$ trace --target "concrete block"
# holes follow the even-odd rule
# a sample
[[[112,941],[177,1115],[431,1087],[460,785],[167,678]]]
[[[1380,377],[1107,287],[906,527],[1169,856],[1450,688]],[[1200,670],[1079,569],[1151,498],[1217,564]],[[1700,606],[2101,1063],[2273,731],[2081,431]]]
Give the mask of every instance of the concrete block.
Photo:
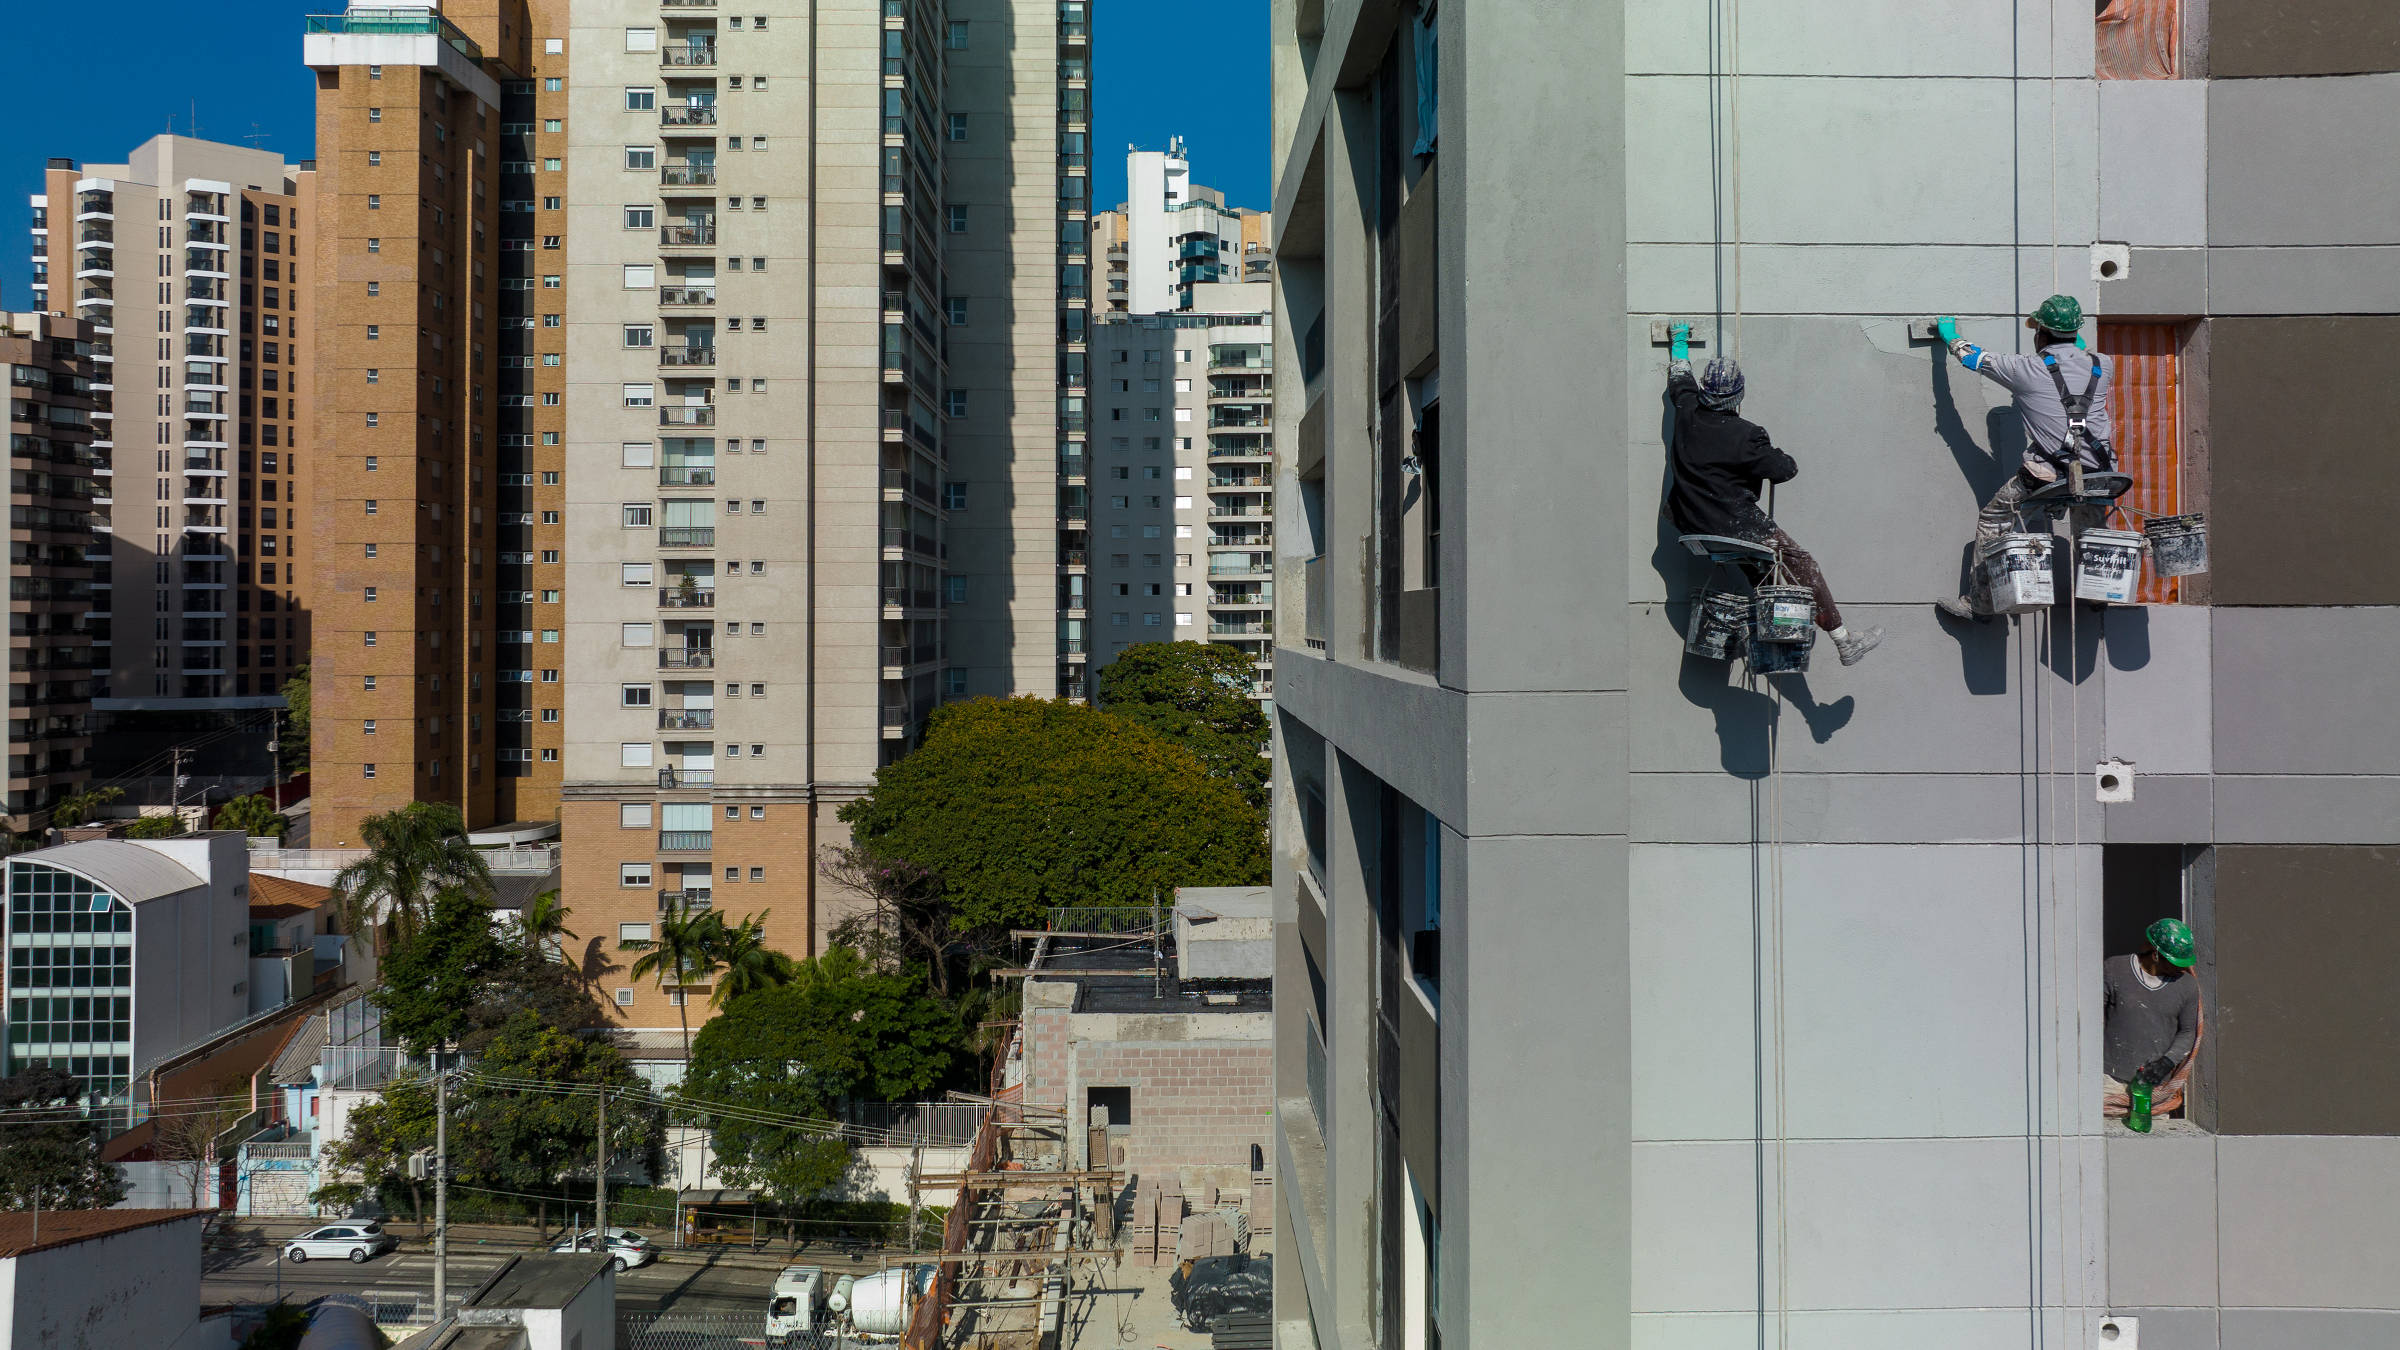
[[[2100,238],[2144,247],[2205,245],[2208,241],[2208,82],[2200,80],[2111,80],[2098,82],[2099,135]]]
[[[2212,80],[2207,84],[2209,241],[2218,246],[2261,245],[2288,246],[2400,244],[2400,146],[2385,131],[2400,118],[2400,74],[2371,74],[2338,79]]]
[[[2103,679],[2106,719],[2105,753],[2134,762],[2139,774],[2207,774],[2211,767],[2211,617],[2215,611],[2203,606],[2154,605],[2117,609],[2107,614],[2106,668]]]
[[[2215,838],[2224,843],[2289,844],[2400,844],[2400,777],[2326,776],[2219,776],[2214,783]]]
[[[2311,1350],[2384,1350],[2400,1341],[2400,1312],[2280,1308],[2226,1308],[2220,1316],[2219,1350],[2286,1350],[2304,1346]],[[2144,1346],[2149,1346],[2148,1323],[2144,1323]]]
[[[2134,1136],[2121,1132],[2106,1136],[2108,1306],[2121,1309],[2137,1306],[2209,1307],[2217,1303],[2217,1206],[2216,1139],[2206,1136]],[[2146,1319],[2142,1329],[2147,1344],[2151,1327]]]
[[[2388,314],[2400,309],[2400,248],[2383,245],[2311,248],[2211,248],[2210,253],[2210,312],[2220,314]]]
[[[1472,776],[1464,827],[1474,834],[1623,834],[1629,808],[1622,771],[1626,757],[1628,697],[1621,693],[1485,693],[1467,699],[1467,750],[1479,763],[1508,765],[1507,772]]]
[[[2389,672],[2400,668],[2400,608],[2218,608],[2213,626],[2215,769],[2228,774],[2372,774],[2388,772],[2400,761],[2400,719],[2390,715]]]
[[[1734,1311],[1756,1306],[1756,1254],[1749,1237],[1756,1229],[1758,1176],[1752,1144],[1747,1139],[1717,1143],[1639,1144],[1634,1147],[1632,1225],[1632,1308],[1636,1313]],[[1769,1270],[1774,1269],[1775,1228],[1770,1221],[1767,1231]],[[1767,1194],[1772,1198],[1775,1183],[1771,1174],[1766,1179]]]
[[[2400,1309],[2400,1137],[2251,1136],[2218,1140],[2221,1290],[2225,1305],[2273,1308]],[[2283,1345],[2317,1344],[2302,1338],[2274,1343]]]
[[[2107,318],[2192,317],[2209,312],[2208,292],[2209,250],[2200,248],[2135,247],[2126,274],[2098,284],[2096,312]]]
[[[2000,1308],[2022,1304],[2028,1283],[2025,1145],[2021,1138],[1795,1143],[1789,1146],[1790,1285],[1795,1308]]]
[[[2214,837],[2214,781],[2206,776],[2150,775],[2138,764],[2134,801],[2101,807],[2105,818],[2105,839],[2111,843],[2201,843]]]

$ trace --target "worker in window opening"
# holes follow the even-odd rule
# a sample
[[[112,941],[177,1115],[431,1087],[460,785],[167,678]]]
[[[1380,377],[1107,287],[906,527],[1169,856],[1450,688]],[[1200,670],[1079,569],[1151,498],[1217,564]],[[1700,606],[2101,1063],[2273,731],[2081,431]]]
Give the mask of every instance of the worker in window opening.
[[[1847,629],[1819,564],[1761,508],[1759,484],[1789,482],[1799,471],[1794,459],[1774,445],[1765,429],[1737,415],[1746,384],[1738,364],[1726,357],[1712,360],[1697,381],[1691,376],[1688,323],[1673,326],[1668,393],[1675,409],[1672,455],[1674,475],[1668,498],[1669,515],[1680,532],[1738,538],[1778,548],[1783,569],[1814,593],[1816,625],[1832,637],[1842,665],[1855,665],[1883,639],[1880,626],[1856,633]]]
[[[2069,295],[2052,295],[2027,320],[2037,334],[2036,355],[1991,352],[1960,337],[1953,317],[1943,317],[1936,326],[1941,339],[1964,367],[1987,377],[2011,392],[2028,438],[2020,466],[1980,509],[1976,533],[1977,576],[1973,596],[1948,597],[1934,602],[1941,612],[1959,619],[1989,619],[1990,607],[1979,569],[1983,551],[2018,528],[2018,508],[2028,494],[2057,481],[2067,471],[2070,452],[2080,460],[2086,472],[2116,470],[2107,390],[2110,366],[2101,356],[2082,350],[2079,332],[2084,316],[2079,302]]]
[[[2161,918],[2146,929],[2146,949],[2137,954],[2108,958],[2104,973],[2104,1064],[2110,1096],[2122,1096],[2127,1085],[2138,1081],[2156,1087],[2167,1082],[2190,1057],[2200,1035],[2200,1001],[2198,983],[2188,974],[2194,962],[2194,937],[2188,926],[2175,918]]]

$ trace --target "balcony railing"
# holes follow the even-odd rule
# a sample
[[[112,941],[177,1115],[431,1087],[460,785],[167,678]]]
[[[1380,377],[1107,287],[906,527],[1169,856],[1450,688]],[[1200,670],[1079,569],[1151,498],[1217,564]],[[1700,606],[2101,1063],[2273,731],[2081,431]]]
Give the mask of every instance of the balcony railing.
[[[658,607],[670,609],[711,608],[714,603],[714,589],[699,588],[690,590],[669,589],[658,592]]]
[[[705,405],[681,405],[677,406],[662,406],[658,409],[660,426],[714,426],[716,408]]]
[[[662,730],[709,730],[714,728],[713,708],[705,709],[659,709],[658,714],[658,727]]]
[[[659,837],[660,851],[691,852],[709,851],[712,844],[712,831],[661,831]],[[682,770],[674,771],[683,782],[688,783],[695,781],[689,776],[694,773],[707,771]]]
[[[1271,504],[1262,502],[1258,504],[1215,507],[1211,507],[1206,514],[1210,517],[1264,517],[1272,514]]]
[[[715,286],[661,286],[659,294],[659,304],[663,307],[680,307],[712,305],[716,297]]]
[[[716,222],[712,220],[665,224],[660,227],[661,245],[674,246],[702,246],[713,245],[716,241]]]
[[[666,486],[713,486],[716,481],[714,464],[690,465],[663,465],[659,472],[659,484]]]
[[[660,528],[659,535],[660,546],[668,548],[713,547],[715,530],[713,526],[665,526]]]
[[[660,108],[660,122],[663,127],[712,126],[717,125],[717,108],[713,105],[667,105]]]
[[[1271,624],[1225,624],[1213,623],[1208,626],[1208,632],[1212,635],[1267,637],[1271,636],[1273,631]]]
[[[669,67],[714,67],[717,62],[717,50],[713,43],[703,44],[696,43],[680,46],[670,45],[661,49],[661,65]]]
[[[479,66],[483,58],[482,50],[454,24],[428,8],[353,8],[340,15],[312,15],[306,17],[306,31],[310,33],[349,34],[431,34],[437,36]]]
[[[670,788],[713,785],[713,768],[666,767],[658,771],[660,788]]]
[[[688,890],[662,890],[657,892],[660,913],[707,911],[711,907],[712,892],[706,889]],[[667,0],[668,3],[691,3],[691,0]]]
[[[715,343],[662,343],[658,349],[661,367],[709,367],[715,365]]]
[[[932,608],[938,605],[936,594],[932,589],[914,589],[902,586],[883,586],[881,590],[881,604],[887,607],[913,608]]]
[[[664,669],[713,669],[715,664],[713,649],[688,649],[667,649],[659,651],[659,668]]]
[[[717,181],[716,168],[712,165],[667,164],[661,167],[661,184],[668,186],[685,186],[714,185]]]

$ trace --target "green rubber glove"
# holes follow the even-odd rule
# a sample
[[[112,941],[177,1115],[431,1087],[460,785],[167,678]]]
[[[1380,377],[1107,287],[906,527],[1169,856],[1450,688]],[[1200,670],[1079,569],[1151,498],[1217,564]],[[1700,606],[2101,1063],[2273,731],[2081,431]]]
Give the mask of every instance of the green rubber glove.
[[[1938,319],[1936,325],[1938,335],[1944,343],[1956,343],[1959,339],[1956,318],[1945,316]]]
[[[1689,361],[1689,341],[1691,333],[1691,325],[1687,323],[1678,323],[1671,326],[1671,359],[1678,361]]]

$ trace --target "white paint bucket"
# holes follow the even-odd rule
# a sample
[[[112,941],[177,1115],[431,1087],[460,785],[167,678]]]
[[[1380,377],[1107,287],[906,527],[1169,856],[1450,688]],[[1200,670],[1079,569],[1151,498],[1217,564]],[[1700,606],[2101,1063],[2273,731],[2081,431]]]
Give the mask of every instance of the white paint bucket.
[[[1689,654],[1715,660],[1728,660],[1739,650],[1748,631],[1750,618],[1750,597],[1739,592],[1709,591],[1698,595],[1694,600],[1685,649]]]
[[[2089,529],[2078,538],[2074,593],[2077,600],[2116,604],[2131,603],[2138,580],[2145,543],[2142,533],[2105,529]]]
[[[2150,545],[2154,567],[2162,578],[2172,578],[2205,573],[2209,570],[2207,531],[2204,517],[2197,513],[2151,519],[2143,529]]]
[[[2018,614],[2048,609],[2055,601],[2053,535],[2038,533],[2009,533],[1983,551],[1981,561],[1992,614]]]
[[[1815,613],[1813,595],[1809,587],[1788,585],[1763,585],[1756,589],[1751,635],[1754,645],[1761,643],[1806,643],[1813,638]]]

